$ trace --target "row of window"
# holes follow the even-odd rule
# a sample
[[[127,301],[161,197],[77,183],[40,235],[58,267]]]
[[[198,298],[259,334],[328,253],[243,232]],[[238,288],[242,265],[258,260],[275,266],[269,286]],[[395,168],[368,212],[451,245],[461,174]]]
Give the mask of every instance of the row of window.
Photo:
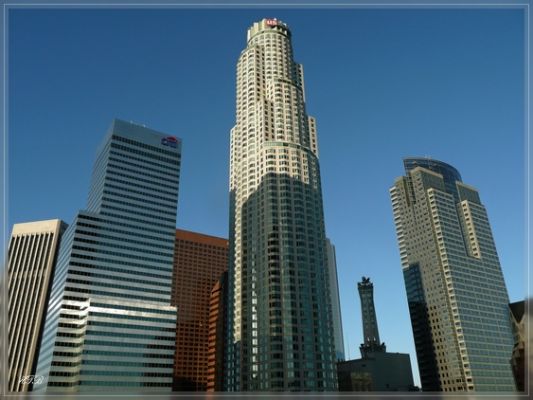
[[[175,327],[162,327],[146,325],[137,325],[133,326],[129,324],[113,323],[109,322],[95,321],[89,320],[87,323],[88,326],[94,326],[107,327],[127,329],[142,330],[156,331],[165,332],[175,332]]]
[[[121,241],[124,236],[133,236],[136,238],[143,238],[152,240],[157,241],[159,248],[172,249],[172,247],[161,246],[161,244],[164,244],[165,240],[160,237],[148,235],[138,232],[134,232],[130,230],[125,230],[112,228],[108,226],[102,225],[101,226],[93,224],[89,224],[81,222],[79,222],[75,225],[78,227],[91,228],[98,232],[109,232],[121,234],[120,239]],[[140,242],[144,244],[147,242]]]
[[[166,295],[170,296],[170,290],[160,290],[151,288],[143,287],[122,285],[114,283],[108,283],[100,281],[90,280],[86,280],[71,278],[70,277],[66,279],[66,283],[72,283],[97,287],[104,287],[118,289],[129,290],[135,292],[139,291],[144,292],[157,294]],[[120,281],[129,281],[124,279]]]
[[[128,179],[128,182],[141,182],[152,185],[159,188],[161,187],[166,188],[172,190],[177,190],[178,185],[177,181],[172,185],[154,181],[154,179],[145,179],[138,176],[127,173],[124,173],[125,169],[119,166],[110,165],[107,171],[108,176],[114,175],[126,178]],[[148,186],[149,189],[152,186]]]
[[[112,140],[115,140],[132,145],[136,147],[147,149],[151,151],[167,155],[173,158],[180,158],[180,154],[176,151],[167,150],[157,147],[136,141],[131,139],[116,135],[112,135]]]
[[[115,204],[115,200],[113,200],[108,203],[103,204],[102,209],[109,210],[117,211],[124,214],[120,215],[119,213],[119,218],[142,223],[148,225],[157,226],[170,229],[175,227],[172,225],[167,225],[157,222],[153,220],[170,222],[175,224],[175,218],[164,218],[156,216],[152,214],[142,213],[138,211],[130,211],[120,207],[116,207],[110,204]],[[151,219],[151,221],[142,220],[136,217],[146,217]],[[104,215],[109,215],[104,213],[106,212],[103,211],[99,214]],[[136,215],[134,217],[131,215]]]
[[[176,166],[174,165],[171,166],[166,164],[150,161],[146,159],[136,157],[130,154],[127,154],[123,152],[111,149],[109,152],[110,156],[115,156],[120,158],[124,158],[132,160],[136,162],[135,165],[138,166],[146,164],[165,169],[169,172],[176,173]],[[178,166],[179,168],[179,163]]]
[[[136,163],[125,160],[127,159],[131,159],[131,157],[126,157],[122,154],[113,153],[114,155],[110,155],[107,159],[111,162],[119,163],[119,165],[123,164],[131,166],[140,169],[144,171],[149,171],[164,175],[166,177],[176,177],[175,173],[175,169],[172,169],[172,175],[170,170],[158,169],[151,167],[149,167],[141,163],[145,160],[134,158],[137,162]],[[161,165],[157,164],[157,166],[162,167]]]
[[[176,157],[177,158],[173,159],[156,155],[142,151],[138,150],[112,142],[111,147],[112,149],[116,149],[120,151],[124,151],[126,154],[131,153],[139,155],[145,157],[149,159],[154,159],[166,164],[179,167],[180,163],[180,160],[177,153],[175,153]]]
[[[125,319],[135,321],[141,321],[156,322],[169,324],[170,323],[174,323],[175,319],[169,318],[165,319],[161,318],[149,317],[127,314],[115,314],[99,312],[91,311],[89,316],[104,317],[114,319]],[[132,325],[133,327],[138,325]]]
[[[110,190],[104,189],[102,194],[113,196],[116,198],[132,200],[144,204],[149,204],[157,207],[158,208],[149,207],[145,207],[138,205],[134,203],[124,203],[132,206],[141,208],[158,213],[165,213],[169,215],[175,215],[176,211],[176,204],[167,204],[159,203],[150,197],[149,201],[146,197],[142,198],[134,196],[129,195],[124,193],[125,192],[132,193],[129,189],[122,188],[118,188],[119,191]],[[167,211],[161,209],[171,210]],[[122,190],[124,192],[119,192]],[[117,187],[113,185],[115,188]]]
[[[114,297],[147,301],[161,304],[165,300],[157,297],[143,296],[138,294],[137,289],[134,295],[130,293],[123,293],[111,291],[106,291],[96,290],[79,287],[68,286],[64,289],[66,294],[63,298],[66,300],[72,300],[85,301],[88,300],[79,297],[80,294],[95,295],[99,296]],[[69,296],[70,294],[74,294],[79,296]]]
[[[97,269],[122,273],[130,273],[150,277],[167,280],[172,272],[171,268],[157,266],[150,264],[140,264],[129,261],[123,261],[93,256],[90,256],[73,253],[71,258],[83,259],[95,261],[99,264],[90,264],[73,261],[70,262],[70,265],[93,269]],[[128,269],[120,268],[115,268],[101,264],[102,262],[108,264],[115,265],[125,265]],[[166,272],[167,275],[154,274],[146,271],[149,270],[155,272],[152,270]],[[141,268],[140,272],[131,268]],[[161,265],[161,261],[157,264]]]
[[[152,262],[158,264],[165,262],[164,260],[145,257],[135,255],[135,256],[130,255],[132,254],[108,251],[91,247],[86,247],[75,245],[73,245],[72,248],[74,250],[87,251],[85,252],[100,254],[104,254],[121,257],[127,259],[134,259],[139,262],[140,260]],[[78,237],[76,241],[80,240]]]
[[[154,183],[161,184],[160,181],[171,183],[178,185],[179,183],[179,179],[178,174],[174,173],[175,174],[164,173],[162,172],[157,175],[148,172],[141,166],[137,166],[137,169],[129,168],[121,164],[124,164],[120,161],[114,162],[110,160],[107,165],[108,171],[110,167],[111,168],[122,171],[125,171],[132,174],[139,175],[155,180]]]
[[[172,200],[169,199],[169,201],[175,201],[176,196],[176,192],[171,192],[156,188],[139,184],[135,179],[135,181],[131,180],[127,181],[128,180],[122,180],[114,177],[111,175],[117,175],[119,174],[110,173],[106,178],[106,182],[116,182],[124,185],[128,187],[128,191],[132,187],[142,189],[148,196],[152,196],[153,192],[164,194],[170,196]]]
[[[174,250],[174,247],[169,246],[165,246],[161,243],[161,239],[157,239],[153,238],[153,240],[158,240],[158,243],[154,244],[149,243],[149,242],[130,239],[127,239],[123,236],[114,236],[106,235],[99,232],[106,231],[112,231],[109,229],[95,227],[95,230],[91,231],[76,229],[75,233],[90,236],[114,240],[122,242],[126,242],[140,245],[145,246],[149,245],[153,246],[157,246],[157,248],[172,251]],[[129,235],[137,238],[141,235],[134,234],[132,235],[130,231]],[[78,222],[77,227],[84,226]],[[146,238],[151,238],[150,236],[142,235]],[[113,230],[119,232],[121,230]]]
[[[167,257],[172,253],[166,252],[154,251],[136,247],[125,246],[114,243],[108,241],[92,240],[81,237],[76,237],[76,242],[80,242],[84,243],[91,244],[98,247],[105,247],[109,248],[126,250],[134,252],[139,252],[143,254],[151,254],[160,256]],[[120,243],[127,243],[140,244],[146,246],[150,245],[145,242],[141,242],[123,238],[119,238],[107,236],[107,238],[112,239]],[[106,235],[93,234],[95,233],[79,230],[75,231],[81,235],[87,235],[89,236],[106,238]],[[171,248],[166,248],[170,251],[174,250]],[[157,246],[160,250],[163,247]],[[127,254],[131,257],[133,255]],[[152,247],[156,247],[153,244]]]

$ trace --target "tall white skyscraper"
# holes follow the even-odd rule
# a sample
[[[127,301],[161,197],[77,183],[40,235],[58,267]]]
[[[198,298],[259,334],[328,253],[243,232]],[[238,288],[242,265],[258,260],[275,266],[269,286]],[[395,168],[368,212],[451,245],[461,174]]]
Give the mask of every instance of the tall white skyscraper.
[[[326,251],[326,247],[315,119],[306,115],[303,67],[293,61],[290,30],[286,24],[276,19],[264,19],[248,28],[247,46],[240,55],[237,66],[236,123],[231,132],[230,181],[230,312],[227,379],[228,390],[273,391],[280,390],[309,391],[337,390],[335,356]]]
[[[514,342],[508,310],[509,300],[487,214],[476,189],[462,182],[459,172],[451,165],[428,158],[405,158],[405,176],[399,177],[390,191],[418,361],[423,391],[483,391],[506,392],[515,390],[510,361]]]

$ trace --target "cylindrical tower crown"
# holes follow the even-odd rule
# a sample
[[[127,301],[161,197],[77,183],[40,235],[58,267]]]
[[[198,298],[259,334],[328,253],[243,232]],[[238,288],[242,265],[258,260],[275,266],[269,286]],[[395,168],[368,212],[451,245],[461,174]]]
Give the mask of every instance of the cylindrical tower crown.
[[[287,24],[275,18],[264,18],[262,21],[256,22],[248,29],[247,36],[247,40],[249,41],[257,34],[266,31],[271,31],[278,32],[290,38],[291,34]]]
[[[406,173],[407,174],[414,169],[418,167],[424,168],[442,175],[447,192],[453,195],[456,200],[458,200],[459,196],[457,191],[456,182],[462,182],[461,176],[458,170],[452,166],[444,162],[427,157],[408,157],[403,160]]]

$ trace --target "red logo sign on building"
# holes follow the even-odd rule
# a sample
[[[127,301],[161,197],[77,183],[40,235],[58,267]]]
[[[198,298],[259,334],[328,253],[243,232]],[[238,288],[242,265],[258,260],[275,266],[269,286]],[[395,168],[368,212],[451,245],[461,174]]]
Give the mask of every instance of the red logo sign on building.
[[[161,144],[167,146],[173,147],[176,148],[177,146],[178,141],[176,137],[172,136],[169,136],[161,139]]]
[[[266,19],[266,25],[269,26],[276,26],[277,24],[277,19]]]

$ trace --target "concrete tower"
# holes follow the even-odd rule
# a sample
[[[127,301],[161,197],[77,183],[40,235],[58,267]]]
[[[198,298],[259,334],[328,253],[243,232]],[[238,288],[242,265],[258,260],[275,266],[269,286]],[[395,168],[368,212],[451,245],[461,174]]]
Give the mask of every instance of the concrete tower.
[[[52,282],[57,250],[60,238],[66,227],[65,223],[58,219],[52,220],[14,224],[9,245],[8,260],[8,392],[20,392],[31,391],[34,380],[41,380],[34,377],[41,336]]]
[[[240,55],[237,66],[236,123],[231,132],[230,180],[230,313],[227,378],[229,390],[300,391],[320,391],[337,389],[332,317],[329,293],[325,235],[315,120],[306,113],[302,66],[294,62],[290,30],[286,24],[276,19],[264,19],[248,28],[247,46]]]
[[[79,212],[74,221],[65,232],[61,241],[36,373],[45,379],[40,385],[35,385],[35,390],[51,392],[116,392],[171,391],[176,331],[176,308],[170,305],[181,150],[181,142],[174,137],[131,123],[115,120],[99,150],[93,173],[87,209]]]
[[[368,353],[379,352],[385,352],[386,348],[385,344],[380,342],[379,332],[378,327],[373,296],[373,285],[370,281],[370,278],[363,277],[361,282],[358,282],[358,291],[360,296],[361,304],[363,331],[364,343],[360,345],[361,356],[364,358]]]
[[[487,214],[476,189],[463,183],[459,172],[448,164],[428,158],[408,158],[404,160],[405,175],[397,179],[390,191],[418,361],[423,391],[514,391],[515,387],[509,359],[513,349],[513,337],[508,308],[508,297]]]

